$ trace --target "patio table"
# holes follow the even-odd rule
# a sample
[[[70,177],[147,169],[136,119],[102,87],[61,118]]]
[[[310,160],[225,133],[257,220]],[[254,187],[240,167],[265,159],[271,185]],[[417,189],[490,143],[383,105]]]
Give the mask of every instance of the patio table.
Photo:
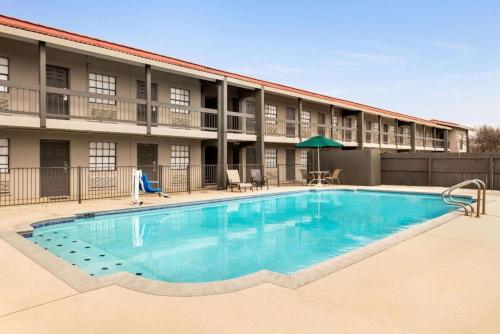
[[[310,185],[316,184],[317,186],[321,186],[325,183],[328,184],[328,182],[325,178],[326,174],[330,173],[328,172],[330,171],[312,171],[308,172],[312,175],[312,180],[307,184]]]

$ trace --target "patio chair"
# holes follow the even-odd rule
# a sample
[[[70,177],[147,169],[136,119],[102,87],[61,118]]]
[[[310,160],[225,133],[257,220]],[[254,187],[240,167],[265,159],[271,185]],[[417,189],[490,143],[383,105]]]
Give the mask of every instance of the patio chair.
[[[153,184],[159,184],[159,181],[150,181],[145,173],[143,174],[142,174],[140,186],[142,191],[144,191],[146,193],[154,193],[159,194],[160,197],[162,194],[162,189],[160,188],[154,187]]]
[[[333,185],[335,182],[336,181],[339,186],[340,184],[340,177],[341,169],[335,169],[334,171],[325,177],[325,178],[327,181],[329,183]]]
[[[254,186],[258,189],[260,186],[261,190],[265,184],[268,190],[269,188],[268,178],[266,176],[262,177],[261,170],[259,169],[251,169],[251,180],[252,186]]]
[[[227,170],[227,175],[228,181],[226,187],[226,192],[229,187],[230,187],[232,192],[233,190],[234,192],[233,188],[236,187],[241,193],[242,189],[243,189],[247,190],[248,188],[253,191],[253,185],[249,183],[245,183],[241,182],[240,176],[238,170]]]
[[[309,181],[309,176],[306,169],[300,169],[300,171],[302,179],[305,183],[307,185]]]

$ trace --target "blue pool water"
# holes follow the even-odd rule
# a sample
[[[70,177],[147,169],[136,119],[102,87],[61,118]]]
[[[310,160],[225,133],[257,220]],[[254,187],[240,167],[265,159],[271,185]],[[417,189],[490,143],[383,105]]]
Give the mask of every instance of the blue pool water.
[[[444,214],[454,209],[443,202],[439,196],[366,191],[327,190],[312,192],[308,191],[211,203],[144,211],[106,215],[80,219],[68,223],[44,226],[35,229],[30,239],[39,245],[92,275],[99,276],[121,271],[126,271],[149,278],[172,282],[202,282],[228,279],[265,269],[282,273],[291,273],[370,243],[413,225]]]

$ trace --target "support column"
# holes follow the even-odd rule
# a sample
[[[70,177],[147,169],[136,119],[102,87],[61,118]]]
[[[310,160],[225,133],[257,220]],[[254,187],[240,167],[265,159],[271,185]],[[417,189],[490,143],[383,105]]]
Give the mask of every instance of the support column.
[[[218,189],[225,189],[227,182],[226,172],[227,164],[227,93],[228,89],[227,84],[227,78],[224,78],[224,80],[218,81],[217,94],[218,92],[218,135],[217,146],[218,150],[217,159],[218,170],[217,175],[217,181]]]
[[[302,134],[301,117],[303,109],[303,101],[300,97],[298,100],[298,111],[297,115],[298,123],[297,121],[298,131],[298,135],[301,142],[302,140]]]
[[[39,44],[39,84],[40,88],[39,95],[39,106],[40,128],[46,128],[47,108],[47,97],[46,74],[46,46],[45,42],[40,41]]]
[[[466,130],[466,152],[469,153],[470,151],[469,133],[469,130]]]
[[[444,152],[448,152],[449,151],[448,142],[448,131],[446,128],[444,131]]]
[[[151,66],[146,64],[145,68],[145,72],[146,94],[146,118],[147,134],[151,134],[152,114],[151,92],[152,91],[151,74]]]
[[[256,144],[255,148],[256,156],[256,164],[262,166],[263,170],[261,175],[266,175],[264,170],[265,154],[265,137],[264,133],[265,129],[265,94],[264,87],[261,87],[261,89],[256,90],[255,98],[256,100],[256,109],[255,113],[256,121]]]
[[[411,147],[410,151],[412,152],[416,152],[416,123],[414,122],[413,121],[410,125],[410,143]]]
[[[333,139],[335,138],[334,135],[335,131],[334,126],[334,119],[335,115],[334,110],[335,112],[335,108],[332,104],[330,107],[331,122],[330,120],[331,126],[331,137],[329,138]]]
[[[379,114],[378,119],[378,133],[379,149],[381,148],[382,142],[382,131],[383,129],[382,118]]]
[[[364,112],[362,111],[358,111],[357,114],[357,140],[358,144],[357,149],[361,150],[364,148],[365,130],[365,125]]]
[[[396,150],[398,150],[399,132],[399,123],[397,119],[395,119],[395,140]]]

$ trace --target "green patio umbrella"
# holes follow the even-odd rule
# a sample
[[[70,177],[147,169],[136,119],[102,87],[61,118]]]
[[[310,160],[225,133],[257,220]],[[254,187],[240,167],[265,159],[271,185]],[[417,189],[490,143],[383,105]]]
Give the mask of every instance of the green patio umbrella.
[[[344,145],[340,143],[325,137],[321,136],[315,136],[306,140],[295,145],[296,148],[317,148],[318,166],[318,171],[320,171],[320,158],[319,153],[320,148],[331,147],[343,147]]]

